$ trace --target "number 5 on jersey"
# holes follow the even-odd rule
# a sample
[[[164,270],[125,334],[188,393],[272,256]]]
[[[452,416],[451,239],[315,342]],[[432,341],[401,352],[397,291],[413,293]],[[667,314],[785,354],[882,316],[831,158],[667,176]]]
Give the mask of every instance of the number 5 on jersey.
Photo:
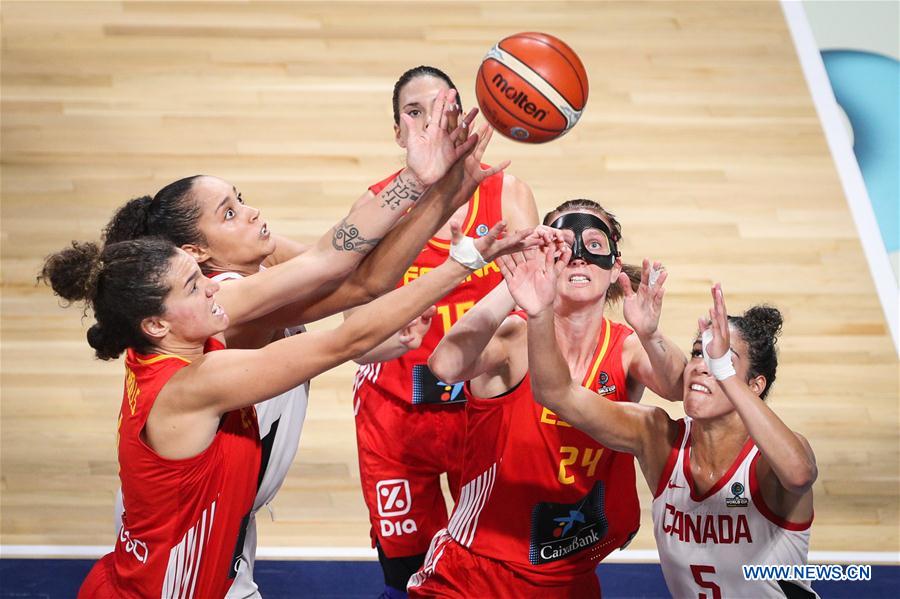
[[[714,566],[708,565],[691,565],[690,568],[694,579],[698,586],[705,589],[709,589],[711,593],[702,592],[698,594],[698,599],[722,599],[721,589],[716,583],[711,580],[704,580],[703,578],[704,574],[713,576],[716,572]],[[712,576],[707,576],[708,579]]]

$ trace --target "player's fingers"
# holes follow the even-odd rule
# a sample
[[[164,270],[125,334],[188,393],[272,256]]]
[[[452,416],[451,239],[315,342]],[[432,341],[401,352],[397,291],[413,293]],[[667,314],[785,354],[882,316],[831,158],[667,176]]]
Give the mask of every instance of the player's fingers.
[[[641,282],[640,282],[642,286],[649,286],[649,276],[650,264],[648,259],[644,258],[642,262],[641,278]]]
[[[505,160],[499,164],[487,169],[482,170],[483,178],[485,179],[491,176],[504,170],[511,164],[511,160]]]
[[[619,286],[622,290],[625,297],[629,298],[635,295],[635,294],[632,288],[630,279],[626,273],[620,273],[617,278],[617,282]]]
[[[451,229],[451,241],[455,244],[459,243],[462,239],[462,235],[460,231],[460,227],[457,222],[451,221],[450,225]]]
[[[665,291],[663,287],[667,278],[667,271],[662,270],[656,279],[654,283],[653,288],[654,292],[660,295]]]
[[[484,154],[493,136],[493,128],[486,124],[480,128],[478,132],[479,141],[474,154],[475,158],[480,161]]]
[[[502,255],[497,257],[496,262],[503,277],[508,280],[512,277],[515,270],[515,263],[509,255]]]
[[[476,134],[468,136],[463,142],[456,146],[455,151],[456,160],[463,156],[477,150],[477,144],[479,140],[479,136]]]
[[[421,133],[422,126],[415,121],[412,117],[405,113],[400,114],[401,121],[406,124],[407,135],[406,139],[409,140],[413,136]]]
[[[701,317],[699,318],[698,319],[698,328],[701,333],[705,331],[710,327],[709,322],[705,319]]]

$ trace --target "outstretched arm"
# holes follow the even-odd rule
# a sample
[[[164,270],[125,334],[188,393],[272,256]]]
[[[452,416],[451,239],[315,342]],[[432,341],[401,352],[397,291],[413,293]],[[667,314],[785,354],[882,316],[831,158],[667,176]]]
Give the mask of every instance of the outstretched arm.
[[[818,475],[815,456],[808,442],[801,435],[794,433],[748,385],[732,372],[722,380],[716,375],[719,384],[737,411],[755,442],[783,488],[794,496],[809,493]],[[712,288],[714,307],[710,310],[711,322],[700,321],[701,330],[712,329],[713,338],[707,349],[711,359],[723,358],[730,349],[730,334],[724,297],[719,284]]]
[[[483,298],[458,321],[452,326],[429,358],[429,368],[442,380],[449,382],[471,380],[485,373],[505,373],[515,378],[508,368],[513,346],[524,342],[525,327],[519,318],[508,315],[517,306],[505,283],[501,283]],[[552,248],[557,251],[564,246],[565,233],[542,225],[535,228],[531,236],[543,246]],[[524,262],[526,258],[523,252],[514,252],[504,259],[514,262]],[[498,259],[497,264],[502,269],[502,263]],[[509,380],[512,384],[518,380]]]
[[[474,269],[451,259],[410,284],[380,298],[361,309],[333,331],[320,331],[289,337],[255,350],[227,350],[210,352],[175,374],[159,394],[148,419],[146,430],[148,443],[164,457],[175,459],[192,456],[209,446],[217,431],[222,414],[266,400],[375,346],[455,286]],[[498,240],[505,224],[499,222],[487,235],[475,241],[475,248],[489,261],[500,253],[519,248],[526,231]],[[454,230],[454,242],[462,238],[459,232]]]
[[[399,331],[377,346],[360,356],[354,358],[354,362],[360,365],[387,361],[398,357],[409,351],[419,348],[432,323],[432,319],[436,311],[435,306],[431,306],[421,315],[417,317]]]
[[[452,383],[472,379],[484,373],[498,371],[508,360],[510,353],[509,344],[521,336],[520,332],[524,330],[518,318],[507,318],[516,305],[502,282],[480,300],[455,323],[444,336],[429,358],[428,367],[440,380]]]
[[[687,360],[683,351],[658,330],[667,273],[658,262],[653,262],[643,259],[641,282],[636,292],[632,290],[628,277],[625,273],[620,274],[618,282],[624,293],[623,313],[628,323],[635,331],[637,339],[630,337],[626,339],[624,345],[623,360],[627,375],[653,391],[660,396],[671,401],[681,401],[683,394],[683,373]]]
[[[319,287],[335,283],[348,275],[375,246],[406,210],[416,202],[428,186],[442,176],[453,163],[472,149],[478,140],[474,136],[456,148],[451,139],[455,132],[446,132],[448,114],[453,96],[452,92],[441,93],[435,101],[436,109],[441,115],[438,125],[425,130],[424,125],[411,123],[407,142],[409,166],[377,196],[376,201],[357,206],[329,232],[308,250],[294,258],[251,277],[233,281],[221,289],[219,301],[229,315],[233,325],[256,319],[285,305],[315,297]]]
[[[514,231],[535,226],[538,221],[537,210],[532,191],[528,185],[509,174],[504,174],[502,192],[502,207],[503,217],[509,224],[509,229]],[[358,362],[365,363],[383,361],[398,357],[405,353],[405,343],[396,335],[385,343],[364,356]],[[376,276],[368,277],[369,282],[376,281],[375,286],[369,284],[366,294],[379,294],[386,291],[378,286],[387,286],[392,289],[404,272],[393,272],[388,268],[384,268],[380,282]],[[479,149],[465,164],[467,173],[466,182],[478,178],[483,180],[488,173],[480,170],[480,154],[484,151],[480,140]],[[404,259],[408,259],[410,263],[403,263],[404,268],[408,267],[427,240],[440,228],[440,224],[435,224],[427,237],[414,239],[422,242],[419,247],[408,246],[411,251]],[[476,186],[469,184],[464,184],[465,200],[470,197]],[[485,127],[486,134],[485,139],[489,140],[491,130]],[[412,239],[412,235],[404,235],[405,243]],[[375,258],[374,253],[366,262]],[[401,227],[406,223],[402,222],[396,229]],[[445,219],[451,217],[451,213],[446,215]],[[461,204],[453,206],[458,208]],[[477,176],[484,173],[483,177]]]
[[[258,350],[227,350],[208,354],[184,370],[186,374],[182,377],[175,407],[179,411],[210,411],[217,414],[259,402],[283,392],[310,378],[371,348],[399,329],[458,284],[471,270],[452,259],[413,282],[364,306],[335,330],[306,333],[278,341]],[[501,222],[485,236],[475,242],[484,257],[491,257],[515,247],[528,232],[513,234],[503,239],[497,239],[504,226]],[[248,379],[254,381],[253,385],[245,384]],[[454,238],[461,237],[456,230]]]
[[[565,422],[585,432],[601,443],[615,450],[631,453],[638,456],[648,482],[654,488],[664,463],[669,441],[675,434],[676,426],[661,409],[628,403],[608,401],[582,386],[572,378],[569,366],[562,354],[557,341],[553,309],[557,281],[567,262],[571,251],[567,245],[559,260],[554,264],[553,251],[531,252],[524,262],[504,257],[499,260],[504,277],[516,302],[528,313],[527,339],[529,368],[532,392],[536,401],[551,410]]]
[[[460,207],[465,204],[483,180],[507,167],[508,161],[486,170],[481,169],[480,160],[491,138],[492,130],[486,126],[477,134],[469,137],[478,142],[465,157],[454,164],[448,173],[430,188],[411,211],[389,232],[378,246],[337,289],[313,303],[297,305],[293,310],[274,314],[269,321],[278,326],[288,326],[302,322],[309,322],[363,304],[393,289],[427,242],[453,214]],[[509,220],[511,230],[518,230],[520,224]],[[474,115],[474,110],[464,124]]]

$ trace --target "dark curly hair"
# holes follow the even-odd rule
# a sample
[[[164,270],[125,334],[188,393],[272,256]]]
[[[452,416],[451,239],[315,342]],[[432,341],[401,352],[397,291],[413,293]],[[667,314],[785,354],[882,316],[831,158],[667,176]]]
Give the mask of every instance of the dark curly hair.
[[[438,78],[446,82],[449,88],[457,91],[457,104],[462,105],[457,88],[449,76],[441,70],[435,67],[426,65],[420,65],[403,73],[394,85],[392,98],[393,116],[395,125],[399,125],[400,121],[400,114],[399,97],[403,87],[413,79],[423,76],[430,76]]]
[[[198,221],[201,210],[199,204],[192,195],[192,190],[195,180],[204,175],[196,175],[180,179],[163,187],[153,196],[143,196],[130,200],[116,212],[104,230],[104,240],[108,244],[150,236],[157,236],[167,239],[177,246],[188,244],[206,245],[206,240],[199,228]]]
[[[760,395],[761,399],[765,399],[776,378],[777,362],[776,341],[782,330],[783,320],[781,313],[777,308],[766,305],[759,305],[750,308],[742,316],[728,316],[728,321],[738,332],[749,348],[748,355],[749,364],[748,375],[748,380],[760,375],[764,376],[766,380],[765,388]]]
[[[543,225],[549,225],[564,213],[584,210],[592,212],[601,217],[605,217],[611,226],[611,231],[617,244],[622,238],[621,225],[613,214],[604,209],[599,203],[588,199],[580,198],[566,201],[561,204],[546,214],[543,220]],[[622,270],[629,278],[632,288],[636,291],[641,281],[641,267],[623,263]],[[607,302],[614,303],[618,301],[624,296],[624,292],[618,284],[612,283],[607,292]]]
[[[85,312],[90,308],[96,321],[87,332],[88,343],[95,351],[97,357],[104,360],[115,359],[129,346],[145,354],[152,347],[140,328],[143,319],[164,314],[164,300],[170,290],[165,280],[171,258],[176,254],[177,248],[169,241],[157,237],[139,239],[107,244],[101,249],[97,243],[73,241],[70,246],[46,258],[38,280],[50,284],[55,294],[70,302],[84,302]]]

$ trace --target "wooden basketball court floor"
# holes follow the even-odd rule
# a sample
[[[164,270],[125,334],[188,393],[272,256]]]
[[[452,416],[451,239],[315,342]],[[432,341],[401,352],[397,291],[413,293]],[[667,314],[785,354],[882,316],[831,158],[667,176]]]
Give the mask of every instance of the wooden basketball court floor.
[[[1,433],[2,546],[36,545],[45,554],[66,554],[65,546],[111,546],[112,504],[117,482],[115,427],[122,386],[122,364],[95,361],[83,337],[89,323],[76,309],[62,310],[48,289],[33,284],[42,257],[73,239],[95,239],[115,207],[134,196],[152,193],[173,179],[197,173],[216,174],[234,183],[278,231],[309,242],[339,219],[365,187],[401,165],[402,154],[392,141],[390,97],[394,80],[405,68],[424,63],[440,66],[456,78],[465,105],[472,106],[474,74],[483,55],[495,41],[516,31],[541,30],[563,38],[581,55],[590,76],[590,96],[584,118],[568,136],[547,145],[531,146],[495,139],[487,160],[512,159],[511,172],[531,184],[542,213],[565,199],[583,196],[601,201],[624,222],[624,258],[659,257],[670,272],[663,319],[664,331],[688,348],[712,282],[721,281],[734,311],[765,300],[783,309],[786,319],[778,378],[770,402],[790,426],[809,437],[820,467],[812,551],[897,552],[899,548],[898,364],[854,227],[778,2],[527,3],[523,2],[232,3],[2,2],[2,427]],[[315,380],[299,455],[269,515],[260,513],[260,546],[322,548],[324,554],[368,547],[368,523],[360,493],[350,392],[353,367],[347,364]],[[639,482],[645,519],[631,549],[653,549],[648,494]],[[333,318],[314,328],[335,326]]]

